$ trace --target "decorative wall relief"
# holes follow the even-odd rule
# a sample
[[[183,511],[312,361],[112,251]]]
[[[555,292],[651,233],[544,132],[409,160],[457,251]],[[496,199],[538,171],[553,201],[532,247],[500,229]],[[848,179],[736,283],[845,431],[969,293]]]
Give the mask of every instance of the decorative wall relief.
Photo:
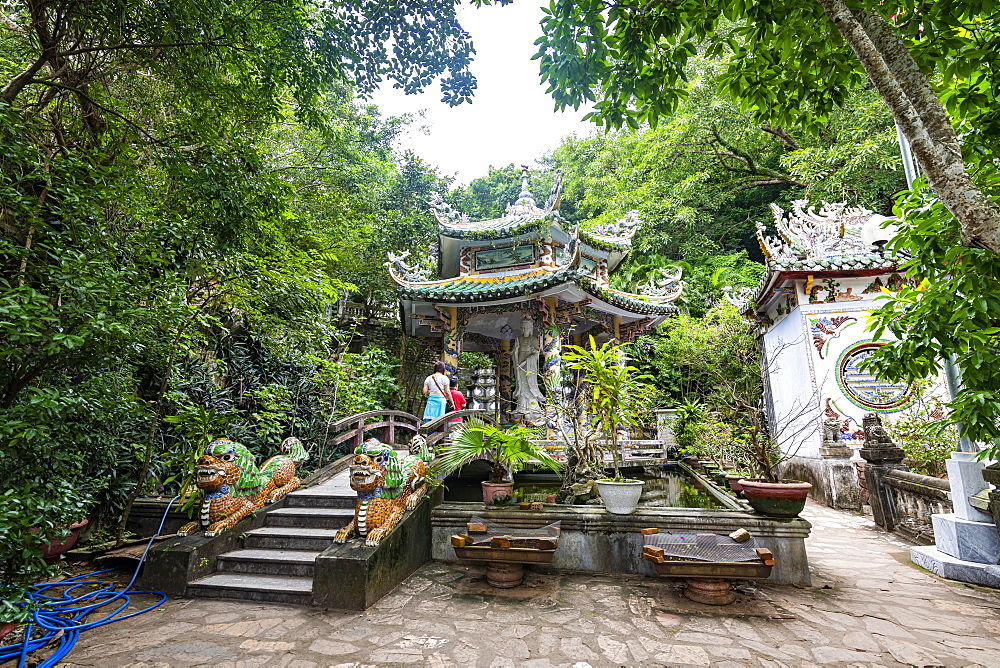
[[[873,353],[888,342],[882,341],[867,341],[855,344],[847,348],[839,357],[836,368],[836,376],[838,384],[845,397],[858,407],[877,412],[897,412],[912,404],[916,398],[915,393],[909,385],[904,383],[892,383],[878,379],[874,374],[861,368],[862,363]]]
[[[817,318],[809,318],[813,344],[819,355],[820,359],[825,359],[825,354],[827,350],[829,341],[839,336],[842,332],[841,328],[846,323],[857,322],[857,318],[846,316],[829,317],[824,316]]]
[[[515,246],[475,251],[474,256],[475,270],[480,272],[487,271],[496,271],[529,266],[535,263],[536,251],[534,244],[523,244]]]

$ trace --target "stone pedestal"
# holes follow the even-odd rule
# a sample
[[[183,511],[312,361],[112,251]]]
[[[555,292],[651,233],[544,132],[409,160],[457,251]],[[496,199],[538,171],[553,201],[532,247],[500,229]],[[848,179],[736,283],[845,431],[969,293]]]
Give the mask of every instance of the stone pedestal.
[[[952,501],[955,516],[964,520],[979,522],[992,522],[993,517],[971,505],[969,497],[977,494],[989,486],[983,478],[982,473],[984,466],[983,462],[973,460],[976,453],[966,452],[953,452],[951,458],[945,462],[951,491]]]
[[[996,588],[1000,588],[1000,565],[985,564],[961,560],[941,552],[935,545],[912,547],[910,552],[911,560],[916,564],[940,576],[948,579]]]
[[[860,455],[867,463],[865,470],[865,477],[869,495],[869,501],[876,524],[890,532],[896,529],[899,523],[899,519],[896,507],[894,490],[887,484],[885,477],[888,472],[894,470],[908,471],[907,467],[902,464],[905,454],[900,447],[879,445],[875,447],[866,447],[861,449]]]
[[[963,519],[955,513],[935,514],[931,516],[936,547],[939,551],[963,561],[987,564],[997,564],[1000,559],[1000,536],[992,522],[980,522]]]

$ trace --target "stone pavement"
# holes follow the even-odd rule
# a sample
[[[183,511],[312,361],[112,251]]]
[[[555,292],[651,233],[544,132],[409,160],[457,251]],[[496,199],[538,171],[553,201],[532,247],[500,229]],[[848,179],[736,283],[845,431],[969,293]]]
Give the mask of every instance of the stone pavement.
[[[811,504],[803,515],[816,525],[807,546],[814,575],[813,587],[744,587],[738,603],[719,608],[692,603],[679,595],[679,583],[654,578],[528,573],[525,586],[511,591],[488,588],[478,568],[431,562],[366,613],[345,613],[231,600],[171,599],[161,609],[86,633],[64,665],[91,666],[259,666],[299,668],[336,665],[527,666],[699,665],[736,666],[885,665],[1000,666],[1000,593],[947,582],[910,564],[907,543],[879,531],[865,518]]]

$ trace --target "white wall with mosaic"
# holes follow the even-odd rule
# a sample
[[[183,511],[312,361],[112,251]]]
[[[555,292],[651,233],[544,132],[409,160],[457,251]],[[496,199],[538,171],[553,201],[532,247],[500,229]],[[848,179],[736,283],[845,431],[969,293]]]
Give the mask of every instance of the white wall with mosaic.
[[[780,449],[795,459],[821,460],[822,422],[833,417],[841,422],[839,443],[859,450],[863,443],[862,418],[868,412],[886,413],[888,418],[912,406],[918,395],[906,384],[885,382],[861,368],[861,363],[878,348],[892,341],[890,333],[875,341],[867,327],[869,314],[880,306],[876,298],[901,287],[906,279],[899,269],[900,260],[882,249],[877,240],[887,219],[864,209],[852,209],[840,204],[823,204],[818,211],[799,200],[788,213],[772,205],[779,237],[766,237],[763,226],[758,223],[758,240],[767,259],[767,272],[743,306],[744,314],[762,324],[766,371],[768,409]],[[925,392],[948,397],[943,377],[931,380]]]

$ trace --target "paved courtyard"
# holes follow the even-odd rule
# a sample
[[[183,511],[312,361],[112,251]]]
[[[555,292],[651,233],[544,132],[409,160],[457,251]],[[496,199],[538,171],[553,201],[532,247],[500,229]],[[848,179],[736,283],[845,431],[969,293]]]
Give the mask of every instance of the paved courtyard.
[[[692,665],[735,666],[882,665],[1000,666],[1000,594],[942,580],[910,564],[907,543],[877,530],[868,519],[811,504],[804,515],[815,525],[807,546],[814,575],[812,588],[777,586],[744,589],[737,604],[719,608],[692,603],[680,596],[678,583],[651,578],[529,573],[524,587],[507,591],[490,589],[477,568],[432,562],[424,566],[393,593],[364,614],[225,600],[173,599],[158,610],[84,634],[64,665],[93,666],[255,666],[294,667],[414,664],[437,666],[533,666]]]

